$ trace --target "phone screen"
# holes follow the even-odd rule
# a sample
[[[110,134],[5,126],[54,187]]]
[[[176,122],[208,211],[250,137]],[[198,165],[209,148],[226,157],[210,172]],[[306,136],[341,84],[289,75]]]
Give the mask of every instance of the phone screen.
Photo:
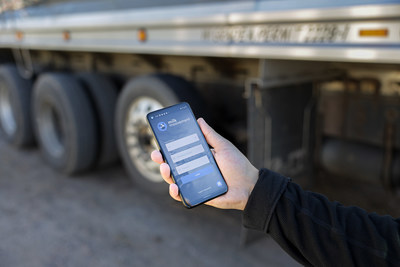
[[[164,159],[169,165],[171,169],[171,175],[180,190],[180,194],[184,205],[188,207],[193,207],[227,192],[228,188],[217,165],[206,141],[188,103],[181,103],[176,105],[152,112],[147,115],[147,119],[159,146],[160,151],[163,155]]]

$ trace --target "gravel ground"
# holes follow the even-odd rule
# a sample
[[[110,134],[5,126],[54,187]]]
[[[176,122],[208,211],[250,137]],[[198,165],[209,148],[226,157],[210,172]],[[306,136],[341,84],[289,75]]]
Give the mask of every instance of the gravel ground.
[[[145,193],[131,183],[121,166],[96,171],[77,177],[68,177],[55,172],[45,164],[36,149],[19,151],[0,140],[0,266],[50,266],[176,266],[299,266],[267,236],[245,247],[240,246],[241,214],[233,211],[223,211],[204,206],[188,210],[178,203],[165,196],[153,196]]]

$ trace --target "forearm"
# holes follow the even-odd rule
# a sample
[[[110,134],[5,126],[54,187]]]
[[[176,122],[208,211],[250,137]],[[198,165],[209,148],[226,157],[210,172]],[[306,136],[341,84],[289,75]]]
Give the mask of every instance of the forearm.
[[[400,256],[399,222],[388,216],[379,216],[375,214],[369,214],[358,207],[344,207],[336,202],[331,202],[323,196],[318,194],[304,191],[297,185],[290,182],[287,178],[266,170],[262,170],[259,180],[249,200],[244,213],[244,222],[245,226],[267,232],[292,256],[304,265],[331,266],[343,265],[348,266],[373,265],[400,265]],[[264,214],[256,214],[260,212]]]

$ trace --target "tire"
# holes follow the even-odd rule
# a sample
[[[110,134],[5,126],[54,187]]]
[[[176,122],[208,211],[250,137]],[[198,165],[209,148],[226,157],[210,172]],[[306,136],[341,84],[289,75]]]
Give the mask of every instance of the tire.
[[[23,79],[19,74],[15,65],[4,65],[0,67],[0,130],[7,141],[11,144],[19,148],[28,146],[34,144],[34,138],[30,113],[31,105],[30,101],[31,97],[32,84],[31,80]]]
[[[83,85],[88,93],[93,105],[97,123],[99,141],[98,148],[98,153],[96,163],[97,166],[105,166],[116,162],[118,158],[118,153],[114,128],[115,111],[118,93],[117,89],[111,80],[106,77],[106,76],[94,73],[79,73],[77,76],[80,81]]]
[[[66,174],[74,174],[88,169],[93,165],[96,155],[96,146],[98,141],[94,113],[89,99],[79,81],[72,75],[64,73],[50,73],[41,75],[36,82],[34,86],[33,99],[34,129],[44,158],[52,167]]]
[[[165,74],[155,74],[131,79],[124,87],[117,104],[116,121],[116,134],[119,151],[125,167],[133,181],[146,190],[156,193],[161,194],[167,191],[166,186],[161,177],[158,164],[151,161],[150,156],[151,151],[156,149],[155,141],[152,136],[151,131],[146,121],[146,114],[151,111],[185,101],[189,103],[196,111],[201,104],[199,98],[192,84],[179,77]]]

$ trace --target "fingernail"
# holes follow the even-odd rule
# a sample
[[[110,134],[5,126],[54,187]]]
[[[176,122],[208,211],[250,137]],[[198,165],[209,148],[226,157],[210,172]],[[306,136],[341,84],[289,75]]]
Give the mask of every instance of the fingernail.
[[[203,124],[207,125],[206,121],[202,118],[200,118],[199,117],[198,122],[204,123]]]

